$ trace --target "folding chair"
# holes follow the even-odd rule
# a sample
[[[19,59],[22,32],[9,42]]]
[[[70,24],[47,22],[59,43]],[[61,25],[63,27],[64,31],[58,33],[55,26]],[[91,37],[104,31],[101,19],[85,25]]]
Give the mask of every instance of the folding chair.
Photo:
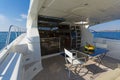
[[[75,50],[70,50],[70,51],[66,49],[64,49],[65,54],[65,58],[66,64],[70,64],[70,65],[67,69],[69,70],[68,77],[70,78],[71,77],[71,73],[70,68],[74,68],[73,67],[75,68],[75,73],[77,69],[80,64],[80,69],[84,68],[85,63],[86,61],[86,57],[82,57],[78,58],[77,53],[77,51]]]

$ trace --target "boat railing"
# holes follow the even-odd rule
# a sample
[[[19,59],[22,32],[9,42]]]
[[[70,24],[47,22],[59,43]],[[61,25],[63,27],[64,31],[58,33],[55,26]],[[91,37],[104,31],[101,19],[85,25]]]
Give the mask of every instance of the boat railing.
[[[15,38],[16,38],[21,34],[26,32],[26,29],[22,28],[19,27],[14,25],[10,25],[7,37],[6,42],[6,46],[9,45],[11,36],[11,33],[14,32],[15,34]]]

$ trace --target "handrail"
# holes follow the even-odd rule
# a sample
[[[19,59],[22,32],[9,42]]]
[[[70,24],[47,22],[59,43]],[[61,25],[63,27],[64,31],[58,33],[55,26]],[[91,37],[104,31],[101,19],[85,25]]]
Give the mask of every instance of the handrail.
[[[18,32],[22,33],[22,32],[21,28],[14,25],[10,25],[8,35],[6,41],[6,46],[9,45],[10,41],[11,34],[12,30],[12,27],[15,31],[15,37],[16,37],[20,36],[16,33]],[[25,32],[24,30],[23,32]],[[18,30],[18,31],[17,32],[17,30]]]

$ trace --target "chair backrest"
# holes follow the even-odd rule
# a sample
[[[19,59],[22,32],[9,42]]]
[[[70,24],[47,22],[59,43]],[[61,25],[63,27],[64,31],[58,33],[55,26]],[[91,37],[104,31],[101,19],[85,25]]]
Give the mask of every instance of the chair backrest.
[[[99,43],[95,43],[95,46],[98,48],[102,48],[107,49],[108,45],[107,47],[107,44]]]
[[[66,49],[64,49],[65,55],[66,55],[71,58],[73,58],[73,53],[69,51]]]

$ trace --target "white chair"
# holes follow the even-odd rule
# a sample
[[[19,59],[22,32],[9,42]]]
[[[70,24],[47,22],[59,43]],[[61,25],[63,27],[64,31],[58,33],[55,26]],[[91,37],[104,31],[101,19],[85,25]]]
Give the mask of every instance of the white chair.
[[[69,70],[68,76],[70,78],[71,74],[70,68],[72,68],[75,67],[75,73],[77,68],[78,68],[79,65],[80,65],[80,69],[83,68],[86,61],[86,57],[80,57],[79,59],[77,55],[78,52],[76,50],[70,50],[70,51],[66,49],[64,49],[64,52],[65,52],[65,61],[66,61],[66,64],[70,64],[70,66],[68,67],[68,70]],[[80,53],[80,52],[79,53]]]

